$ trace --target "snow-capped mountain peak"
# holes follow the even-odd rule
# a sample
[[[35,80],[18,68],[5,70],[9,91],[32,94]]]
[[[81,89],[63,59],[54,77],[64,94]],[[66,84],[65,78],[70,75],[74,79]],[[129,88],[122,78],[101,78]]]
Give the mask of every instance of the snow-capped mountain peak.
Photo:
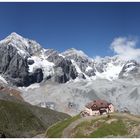
[[[39,44],[35,41],[27,39],[18,34],[14,32],[12,33],[4,39],[0,41],[0,46],[5,46],[3,47],[8,46],[6,47],[11,46],[17,49],[20,56],[25,57],[29,56],[37,52],[40,52],[41,51],[41,47],[40,44]]]
[[[73,57],[80,57],[84,59],[88,59],[89,58],[82,50],[78,50],[74,48],[71,48],[65,51],[66,52],[61,53],[62,55],[70,58]]]
[[[13,32],[6,38],[17,39],[23,39],[23,37],[15,32]]]
[[[20,35],[14,32],[11,33],[11,34],[4,39],[0,41],[0,43],[9,43],[13,42],[11,43],[16,43],[17,42],[18,43],[26,44],[24,45],[27,46],[28,46],[27,39],[24,38]],[[17,45],[18,45],[19,44],[17,44]],[[15,41],[15,42],[14,42],[14,41]],[[23,47],[24,47],[24,46],[23,46]]]
[[[24,80],[24,76],[28,77],[30,80],[32,75],[33,79],[31,82],[27,83],[29,84],[33,83],[37,81],[48,80],[48,79],[60,82],[61,83],[66,82],[70,80],[74,80],[78,78],[80,79],[95,80],[99,78],[102,79],[114,80],[126,75],[127,76],[131,74],[133,76],[134,73],[139,73],[140,69],[139,65],[131,61],[130,63],[129,63],[124,60],[123,60],[118,56],[107,57],[95,59],[88,57],[82,50],[78,50],[74,48],[69,49],[62,53],[60,53],[57,51],[53,49],[48,49],[42,48],[40,44],[35,41],[25,38],[18,34],[14,32],[7,37],[1,41],[0,42],[0,51],[1,57],[2,59],[0,60],[1,64],[5,64],[7,65],[2,65],[0,70],[1,74],[6,73],[11,79],[11,76],[19,78],[22,74],[24,69],[24,74],[22,80]],[[16,75],[18,71],[19,75]],[[14,66],[12,65],[13,63],[14,61]],[[21,57],[18,56],[20,55]]]

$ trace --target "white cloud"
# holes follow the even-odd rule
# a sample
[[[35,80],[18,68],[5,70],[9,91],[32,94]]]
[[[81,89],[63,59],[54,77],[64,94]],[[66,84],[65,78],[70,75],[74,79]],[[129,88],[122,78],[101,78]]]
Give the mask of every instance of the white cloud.
[[[120,37],[119,38],[115,38],[111,44],[111,48],[114,52],[115,54],[119,55],[122,59],[126,60],[130,60],[133,59],[139,61],[140,59],[140,49],[138,48],[136,48],[137,41],[138,40],[134,38]]]

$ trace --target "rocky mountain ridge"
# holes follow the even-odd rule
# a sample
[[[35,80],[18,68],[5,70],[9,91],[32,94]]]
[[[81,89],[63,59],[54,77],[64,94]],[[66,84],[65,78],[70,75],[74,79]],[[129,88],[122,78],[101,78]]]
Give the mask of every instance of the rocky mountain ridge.
[[[98,59],[98,60],[88,57],[83,51],[74,49],[74,48],[66,50],[65,52],[60,53],[55,50],[51,49],[46,49],[42,48],[40,44],[35,41],[24,38],[16,33],[12,33],[7,37],[0,41],[0,73],[1,77],[5,79],[8,83],[18,86],[28,86],[34,83],[38,83],[49,80],[55,82],[61,83],[65,83],[71,80],[84,79],[94,80],[99,78],[104,79],[112,80],[120,78],[129,77],[129,75],[133,76],[136,71],[139,76],[139,65],[137,61],[131,60],[129,62],[121,60],[118,56],[108,57]],[[126,67],[127,63],[134,63],[128,67],[130,72],[126,71]]]

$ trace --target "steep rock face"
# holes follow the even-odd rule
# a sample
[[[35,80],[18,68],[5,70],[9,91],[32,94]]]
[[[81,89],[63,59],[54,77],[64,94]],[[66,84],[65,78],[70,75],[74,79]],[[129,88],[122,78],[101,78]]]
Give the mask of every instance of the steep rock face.
[[[60,54],[56,51],[52,49],[47,49],[45,52],[46,57],[47,55],[47,60],[50,62],[52,62],[56,64],[56,62],[57,64],[59,60],[60,62],[63,58],[63,57],[58,55]]]
[[[79,75],[78,74],[75,68],[72,64],[71,61],[63,59],[59,62],[57,61],[55,68],[54,67],[55,72],[53,73],[55,73],[53,77],[53,80],[56,82],[60,83],[64,83],[70,80],[71,79],[77,79],[75,78]]]
[[[64,56],[66,56],[64,57],[70,60],[72,60],[72,62],[77,68],[78,73],[81,75],[81,72],[85,77],[85,75],[89,76],[93,76],[95,75],[94,64],[91,58],[88,57],[85,53],[80,50],[77,50],[73,48],[69,49],[61,54]]]
[[[39,69],[36,69],[34,73],[30,74],[29,76],[30,80],[31,78],[30,83],[40,83],[43,79],[43,74],[42,69],[38,68]]]
[[[7,46],[8,49],[4,49],[6,48],[1,46],[0,49],[0,65],[1,63],[0,70],[0,74],[4,75],[4,77],[14,85],[21,86],[27,86],[31,84],[32,83],[38,83],[42,81],[43,79],[43,74],[41,69],[37,69],[34,73],[29,73],[28,70],[29,69],[28,65],[27,58],[22,58],[17,52],[16,48],[15,48],[11,46]]]
[[[127,78],[140,78],[140,64],[134,60],[130,60],[132,61],[127,61],[125,65],[123,67],[119,75],[119,78],[121,79],[124,78],[122,79]]]
[[[16,43],[19,41],[19,39],[24,39],[20,37],[19,36],[14,34],[15,35],[12,34],[4,40],[0,41],[0,74],[4,75],[4,76],[9,83],[18,86],[28,86],[33,83],[41,81],[43,76],[42,75],[42,71],[40,70],[36,70],[35,73],[31,73],[31,75],[28,71],[29,68],[27,58],[31,55],[26,51],[19,50],[23,53],[19,53],[18,47],[23,43],[22,40],[20,40],[20,41],[21,44]],[[35,49],[34,51],[33,50],[32,53],[35,52]],[[16,35],[16,38],[12,38],[15,37]],[[12,43],[14,42],[15,44]],[[25,48],[28,46],[24,47]],[[28,51],[30,52],[31,53],[31,51]]]
[[[22,83],[24,86],[25,82],[24,77],[27,77],[28,75],[28,70],[27,59],[25,58],[23,59],[17,52],[16,48],[15,48],[12,46],[11,45],[7,46],[2,46],[1,44],[0,49],[0,74],[3,74],[6,78],[8,80],[12,80],[12,83],[17,85]],[[19,78],[20,80],[18,83]]]
[[[59,83],[64,83],[70,80],[71,79],[76,79],[76,78],[78,75],[76,70],[74,66],[71,62],[71,61],[66,58],[62,55],[61,55],[56,51],[52,49],[47,49],[45,52],[46,57],[47,55],[47,60],[54,63],[55,64],[54,71],[54,75],[50,76],[49,78],[53,79],[51,80]]]

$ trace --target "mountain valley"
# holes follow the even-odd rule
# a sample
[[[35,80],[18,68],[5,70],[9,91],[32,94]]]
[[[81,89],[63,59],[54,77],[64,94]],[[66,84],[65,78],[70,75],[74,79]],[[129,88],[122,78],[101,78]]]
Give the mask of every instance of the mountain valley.
[[[115,107],[116,111],[122,112],[126,111],[132,114],[140,115],[140,67],[140,63],[135,60],[124,60],[119,57],[119,55],[109,56],[102,58],[95,59],[88,56],[82,51],[74,48],[69,49],[63,52],[59,52],[53,49],[43,48],[38,42],[22,37],[16,33],[12,33],[7,37],[0,41],[0,102],[1,106],[0,111],[4,113],[0,114],[0,118],[4,123],[0,122],[1,127],[9,128],[6,121],[13,122],[8,125],[13,125],[16,130],[12,135],[13,130],[3,129],[5,134],[10,137],[32,137],[42,132],[55,122],[69,117],[69,115],[74,116],[80,113],[84,108],[86,104],[92,100],[99,99],[103,99],[112,103]],[[32,132],[24,132],[22,128],[19,132],[18,130],[25,116],[28,118],[24,121],[31,121],[34,126],[31,125],[29,128]],[[16,125],[15,122],[17,118],[19,121]],[[26,124],[27,129],[24,129],[28,131],[28,126]],[[4,121],[4,116],[8,116],[6,118]],[[34,131],[34,127],[39,129],[35,130]],[[21,131],[24,133],[20,136]],[[29,120],[30,116],[33,120]],[[12,116],[16,117],[15,120]]]

